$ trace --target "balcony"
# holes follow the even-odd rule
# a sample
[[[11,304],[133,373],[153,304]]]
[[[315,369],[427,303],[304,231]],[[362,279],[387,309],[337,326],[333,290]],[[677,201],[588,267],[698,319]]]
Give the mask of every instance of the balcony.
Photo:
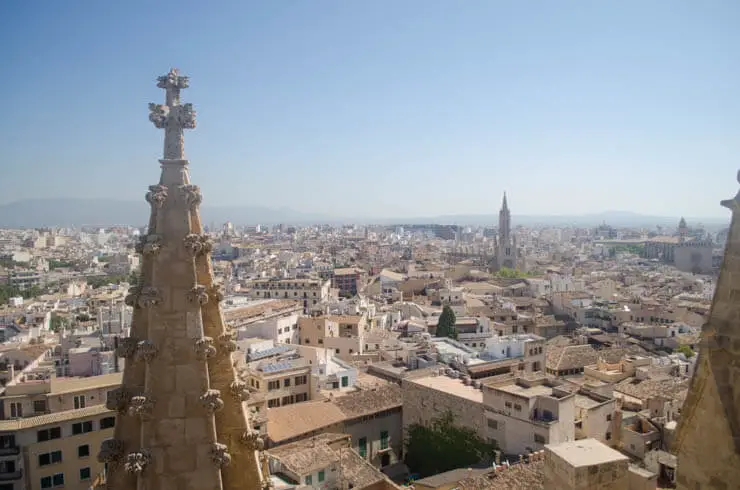
[[[0,456],[14,456],[19,454],[20,452],[20,447],[14,446],[9,446],[11,447],[0,448]]]
[[[12,472],[6,472],[0,473],[0,481],[11,481],[18,480],[22,478],[23,478],[23,469]]]

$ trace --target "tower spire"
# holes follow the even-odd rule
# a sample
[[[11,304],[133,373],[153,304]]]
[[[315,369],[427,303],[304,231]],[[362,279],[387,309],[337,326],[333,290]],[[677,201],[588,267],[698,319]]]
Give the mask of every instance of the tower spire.
[[[134,311],[130,337],[123,339],[116,354],[126,359],[122,386],[110,394],[106,406],[118,412],[114,438],[103,442],[98,458],[108,465],[108,488],[112,490],[177,488],[183,490],[231,490],[263,487],[267,481],[262,472],[258,453],[264,447],[258,434],[250,429],[244,402],[248,397],[247,384],[239,380],[232,364],[231,354],[236,348],[233,332],[224,323],[219,303],[223,299],[219,286],[214,283],[210,259],[211,244],[203,230],[199,213],[201,194],[198,186],[192,185],[183,149],[183,129],[195,128],[195,112],[190,104],[180,105],[180,90],[188,87],[188,80],[174,69],[158,80],[158,86],[166,90],[165,105],[150,104],[150,118],[156,127],[166,129],[160,183],[150,187],[146,197],[151,206],[148,234],[142,237],[136,251],[144,256],[138,285],[129,291],[126,302]]]

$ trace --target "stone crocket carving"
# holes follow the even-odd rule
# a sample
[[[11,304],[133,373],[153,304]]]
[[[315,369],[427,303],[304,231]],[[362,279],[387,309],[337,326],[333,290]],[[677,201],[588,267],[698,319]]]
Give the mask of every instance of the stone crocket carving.
[[[208,413],[212,414],[220,410],[224,407],[224,403],[221,397],[220,391],[215,389],[208,389],[204,394],[200,396],[201,403]]]
[[[209,299],[205,286],[200,285],[196,285],[187,293],[187,297],[188,301],[192,304],[198,303],[202,306],[208,303]]]
[[[195,234],[188,234],[183,240],[183,244],[188,251],[194,256],[202,255],[208,253],[212,250],[212,243],[207,235]]]
[[[203,360],[208,359],[212,357],[216,354],[216,349],[213,345],[213,339],[210,337],[203,337],[195,341],[194,347],[196,355],[199,359]]]
[[[180,190],[184,196],[189,206],[193,207],[201,204],[202,200],[202,195],[199,187],[200,186],[189,184],[179,186]]]
[[[247,430],[241,437],[241,441],[249,450],[260,451],[264,450],[264,441],[261,437],[259,431],[253,431]]]
[[[152,206],[161,207],[163,203],[164,203],[168,196],[168,190],[166,186],[162,185],[154,185],[149,187],[149,191],[146,195],[146,199]]]
[[[250,395],[247,384],[243,381],[239,380],[236,380],[230,383],[229,390],[232,397],[237,401],[244,401],[248,400]]]
[[[124,301],[127,306],[134,307],[138,305],[138,299],[142,289],[140,286],[136,286],[129,288],[128,293],[125,298]]]
[[[129,473],[137,475],[141,474],[151,462],[151,455],[149,451],[145,449],[138,450],[140,451],[129,453],[126,457],[125,466],[125,470]]]
[[[213,284],[206,289],[210,299],[216,302],[219,302],[223,300],[224,296],[221,285],[217,284]]]
[[[165,105],[153,103],[149,103],[149,109],[150,113],[149,116],[149,120],[153,123],[156,128],[161,129],[165,127],[167,120],[169,112],[169,108]]]
[[[107,392],[106,404],[106,408],[117,411],[119,413],[126,413],[129,399],[129,396],[126,390],[122,387],[118,387]]]
[[[144,420],[148,419],[151,415],[155,404],[154,398],[149,395],[138,395],[140,396],[135,396],[130,399],[128,410],[129,415],[133,416],[137,416]]]
[[[238,346],[235,340],[236,334],[232,331],[228,330],[219,335],[218,340],[218,344],[221,350],[225,353],[230,353],[236,351]]]
[[[136,349],[136,358],[149,362],[157,355],[158,349],[156,345],[151,341],[147,339],[139,342]]]
[[[119,344],[116,349],[116,355],[123,358],[127,359],[131,359],[135,356],[138,342],[137,338],[130,337],[126,337],[119,340]]]
[[[154,234],[149,234],[141,237],[139,242],[136,247],[136,252],[145,255],[155,256],[161,249],[162,244],[161,240],[161,236]]]
[[[211,458],[215,465],[221,468],[228,466],[231,462],[231,456],[228,452],[228,447],[224,444],[218,443],[214,443],[211,452]]]
[[[122,441],[117,439],[107,439],[102,442],[97,458],[100,463],[106,463],[110,465],[114,465],[122,461],[124,446]]]

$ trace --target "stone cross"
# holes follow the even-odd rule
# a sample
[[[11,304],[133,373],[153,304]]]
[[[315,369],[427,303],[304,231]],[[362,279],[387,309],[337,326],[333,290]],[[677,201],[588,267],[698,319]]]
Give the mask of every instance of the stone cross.
[[[167,75],[158,77],[157,87],[165,89],[166,93],[165,104],[159,104],[149,103],[150,112],[149,119],[159,129],[165,128],[164,160],[184,160],[184,129],[193,129],[196,125],[196,113],[191,104],[180,104],[180,90],[189,87],[189,78],[180,75],[178,70],[173,67]]]

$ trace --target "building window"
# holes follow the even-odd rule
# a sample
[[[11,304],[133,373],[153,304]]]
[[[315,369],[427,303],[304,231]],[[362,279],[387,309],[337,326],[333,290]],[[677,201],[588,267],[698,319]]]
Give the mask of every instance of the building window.
[[[343,376],[341,379],[341,385],[344,389],[345,388],[349,386],[349,379],[347,376]]]
[[[612,414],[610,413],[606,415],[606,421],[610,422],[612,419]]]
[[[284,387],[288,387],[291,386],[291,379],[289,378],[285,378],[284,381]]]
[[[505,402],[505,407],[508,408],[512,408],[512,403],[508,401]]]
[[[312,485],[312,475],[307,475],[305,478],[305,484],[308,485]]]
[[[90,453],[90,449],[89,445],[82,445],[78,446],[78,458],[84,458],[89,457]]]
[[[11,418],[19,418],[23,417],[22,403],[18,402],[11,402],[10,405]]]
[[[85,396],[83,395],[77,395],[79,396],[74,396],[74,408],[77,409],[85,408]]]
[[[295,377],[295,385],[297,386],[307,384],[307,376],[305,375],[301,375],[303,376],[299,376]]]
[[[296,403],[300,402],[304,402],[308,400],[308,393],[302,393],[295,395],[295,399]]]
[[[522,409],[521,405],[519,404],[514,404],[514,409],[518,411],[521,411]]]
[[[274,398],[276,399],[272,399],[268,400],[268,408],[276,408],[280,406],[280,402],[278,398]]]
[[[54,427],[47,429],[41,430],[37,432],[37,442],[42,442],[61,438],[61,427]]]
[[[291,404],[292,404],[294,399],[292,395],[290,396],[286,396],[282,398],[282,401],[281,406],[285,406]]]
[[[38,466],[45,466],[62,462],[62,451],[54,451],[49,453],[39,454],[38,459]]]
[[[280,381],[278,380],[274,381],[268,381],[268,391],[271,391],[276,390],[280,388]]]
[[[359,455],[363,458],[367,457],[367,437],[363,437],[358,440]]]
[[[85,467],[87,468],[82,468],[79,470],[80,480],[89,480],[91,477],[91,471],[89,467]]]
[[[100,430],[104,429],[113,428],[115,427],[115,417],[106,417],[101,419],[100,420]]]
[[[45,413],[47,410],[47,404],[46,400],[37,400],[33,402],[34,412],[37,413]]]
[[[605,438],[607,441],[611,440],[611,432],[606,432]]]
[[[48,477],[41,478],[41,488],[44,489],[60,487],[64,486],[64,473],[59,473],[52,476]]]
[[[496,430],[498,429],[498,421],[492,419],[488,419],[487,423],[489,428]]]
[[[72,434],[75,435],[92,432],[93,430],[93,421],[86,421],[84,422],[76,423],[72,425]]]
[[[381,431],[380,436],[380,449],[387,449],[389,446],[389,435],[388,431]]]
[[[320,483],[324,481],[325,477],[325,472],[326,471],[322,470],[318,472],[318,482]]]
[[[541,444],[545,444],[545,437],[539,434],[534,434],[534,442],[537,443]]]

